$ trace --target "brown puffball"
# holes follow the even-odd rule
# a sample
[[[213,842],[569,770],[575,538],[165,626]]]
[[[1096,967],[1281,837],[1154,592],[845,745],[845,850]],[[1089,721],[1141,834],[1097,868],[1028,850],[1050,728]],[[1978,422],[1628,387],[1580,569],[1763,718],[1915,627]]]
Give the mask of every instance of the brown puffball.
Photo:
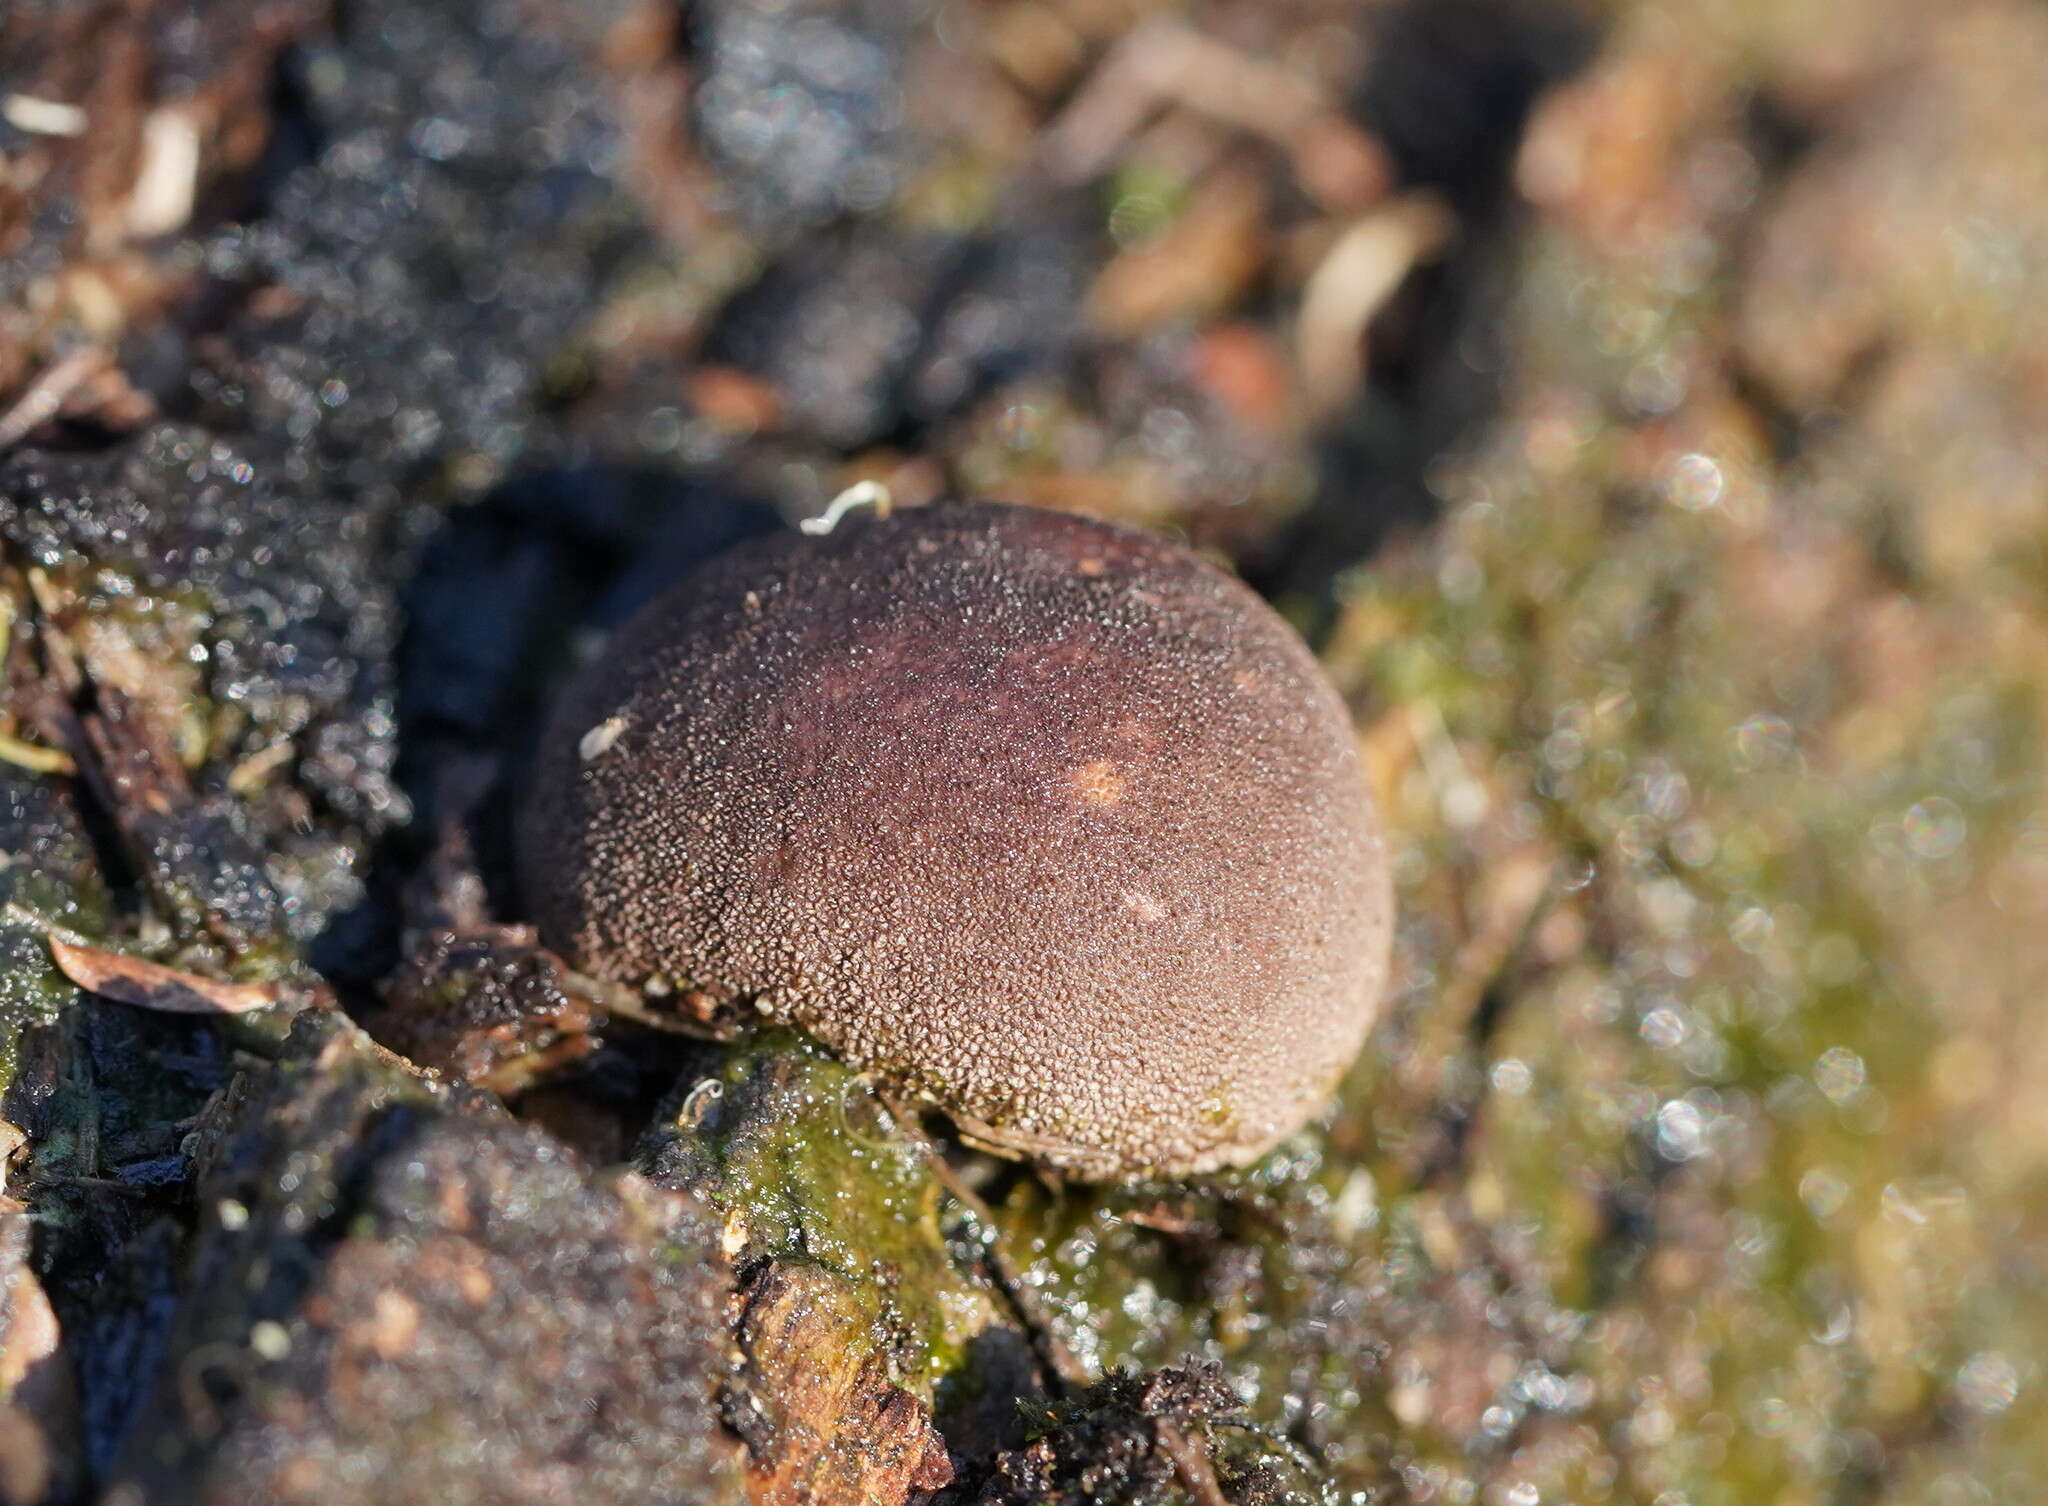
[[[893,516],[853,515],[827,537],[775,536],[720,557],[638,615],[564,704],[543,744],[520,834],[522,877],[545,939],[589,973],[682,996],[706,1016],[744,1005],[799,1025],[894,1089],[944,1110],[971,1138],[1090,1179],[1197,1172],[1250,1161],[1316,1112],[1359,1049],[1383,985],[1391,919],[1386,862],[1345,710],[1297,635],[1247,587],[1179,547],[1140,533],[1033,508],[946,502]]]

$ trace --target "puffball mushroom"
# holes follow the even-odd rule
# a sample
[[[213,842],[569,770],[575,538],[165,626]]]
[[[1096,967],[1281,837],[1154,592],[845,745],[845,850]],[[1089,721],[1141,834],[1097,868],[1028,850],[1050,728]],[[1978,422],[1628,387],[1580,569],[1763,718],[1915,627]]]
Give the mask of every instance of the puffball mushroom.
[[[944,1111],[970,1140],[1091,1180],[1192,1173],[1250,1162],[1317,1111],[1361,1046],[1384,980],[1391,916],[1386,860],[1345,710],[1298,636],[1246,586],[1179,546],[1123,528],[1027,507],[953,501],[887,516],[859,512],[822,538],[788,534],[745,545],[709,564],[630,621],[561,710],[542,746],[520,834],[522,878],[545,940],[595,976],[680,997],[708,1022],[752,1008],[801,1026],[894,1092]]]

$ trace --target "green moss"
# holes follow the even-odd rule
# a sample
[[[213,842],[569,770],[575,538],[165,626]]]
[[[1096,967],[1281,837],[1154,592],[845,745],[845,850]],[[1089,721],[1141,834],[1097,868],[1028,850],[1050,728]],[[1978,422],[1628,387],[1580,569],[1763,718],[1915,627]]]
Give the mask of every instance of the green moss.
[[[1255,1424],[1312,1438],[1340,1462],[1358,1453],[1360,1397],[1349,1371],[1373,1348],[1362,1306],[1347,1302],[1353,1254],[1339,1234],[1342,1170],[1327,1166],[1304,1137],[1250,1169],[1201,1181],[1102,1188],[1057,1188],[1032,1175],[1017,1175],[995,1210],[1007,1250],[1056,1336],[1090,1376],[1162,1367],[1193,1355],[1220,1363]]]
[[[726,1216],[728,1245],[743,1264],[767,1257],[818,1263],[850,1282],[869,1315],[876,1343],[893,1361],[898,1382],[930,1401],[937,1388],[964,1369],[971,1340],[998,1320],[997,1294],[976,1268],[973,1228],[934,1175],[925,1144],[901,1131],[865,1080],[806,1037],[775,1029],[753,1036],[682,1093],[642,1149],[640,1160],[653,1180],[696,1192]]]
[[[2040,1417],[2039,1399],[2004,1384],[2048,1336],[2010,1297],[2041,1266],[2018,1231],[2048,1220],[2048,1175],[2021,1138],[1996,1134],[2031,1067],[2005,1045],[2040,952],[2012,908],[2039,896],[2039,859],[2017,857],[2040,828],[2043,694],[2039,606],[1989,578],[1968,592],[1886,564],[1881,500],[1835,480],[1827,516],[1800,495],[1821,483],[1770,467],[1706,385],[1690,422],[1632,415],[1614,365],[1673,358],[1711,337],[1720,284],[1629,318],[1640,296],[1567,239],[1538,238],[1518,308],[1526,332],[1523,404],[1437,479],[1451,507],[1429,549],[1355,584],[1331,658],[1387,737],[1408,978],[1335,1131],[1373,1170],[1383,1206],[1389,1446],[1447,1481],[1524,1480],[1546,1500],[1582,1498],[1589,1460],[1606,1494],[1715,1503],[1833,1499],[1846,1473],[1868,1497],[1905,1500],[1886,1471],[1939,1475],[1932,1454],[1980,1480],[2028,1459],[2020,1413]],[[1553,875],[1529,923],[1492,934],[1492,884],[1511,858]],[[1448,1293],[1478,1276],[1494,1283],[1500,1335],[1459,1340],[1443,1325]],[[1517,1395],[1546,1330],[1571,1336],[1543,1360],[1583,1394],[1559,1413]],[[1513,1449],[1456,1404],[1462,1366],[1505,1377],[1480,1389]],[[1702,509],[1673,500],[1676,467],[1713,463],[1720,499]],[[1416,1141],[1445,1114],[1464,1123],[1455,1158],[1432,1164]],[[1443,1013],[1468,985],[1488,1001],[1455,1021]],[[1543,427],[1563,410],[1577,427],[1567,451]]]
[[[1105,226],[1120,245],[1132,245],[1164,231],[1173,224],[1189,198],[1190,185],[1185,175],[1147,162],[1132,161],[1116,169],[1103,188]]]
[[[0,850],[6,857],[0,869],[0,1092],[13,1077],[22,1030],[53,1021],[78,991],[56,968],[47,947],[50,930],[93,938],[105,935],[110,922],[110,899],[98,874],[88,840],[66,796],[63,780],[0,767]]]

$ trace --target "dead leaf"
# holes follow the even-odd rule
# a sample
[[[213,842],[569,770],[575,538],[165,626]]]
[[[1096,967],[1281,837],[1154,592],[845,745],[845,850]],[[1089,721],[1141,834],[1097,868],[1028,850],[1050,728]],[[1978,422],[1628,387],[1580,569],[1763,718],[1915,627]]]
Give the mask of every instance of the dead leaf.
[[[279,990],[273,985],[236,984],[181,971],[136,957],[75,945],[52,937],[49,943],[53,958],[64,975],[81,988],[122,1003],[163,1012],[186,1014],[243,1014],[277,1004]]]
[[[1091,326],[1115,338],[1131,338],[1179,319],[1198,323],[1233,304],[1263,268],[1267,254],[1265,228],[1269,207],[1264,181],[1248,167],[1233,165],[1219,170],[1195,187],[1187,206],[1166,229],[1115,256],[1097,277],[1087,299],[1087,316]]]

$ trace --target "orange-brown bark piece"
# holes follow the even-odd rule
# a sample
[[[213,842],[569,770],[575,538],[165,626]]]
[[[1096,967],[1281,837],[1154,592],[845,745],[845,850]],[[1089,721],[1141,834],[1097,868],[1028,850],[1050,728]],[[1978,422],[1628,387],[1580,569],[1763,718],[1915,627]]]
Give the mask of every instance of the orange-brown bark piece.
[[[754,1506],[893,1506],[951,1483],[954,1469],[924,1403],[889,1379],[886,1360],[843,1282],[819,1268],[774,1261],[746,1288],[736,1331],[746,1359],[744,1386],[752,1415],[746,1427],[752,1459],[748,1485]]]

